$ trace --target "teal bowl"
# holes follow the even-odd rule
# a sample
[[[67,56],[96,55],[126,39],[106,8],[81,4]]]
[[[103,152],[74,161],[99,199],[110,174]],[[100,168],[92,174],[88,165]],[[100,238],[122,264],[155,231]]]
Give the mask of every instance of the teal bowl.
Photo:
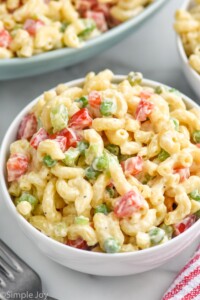
[[[111,47],[119,42],[133,32],[138,26],[142,24],[156,12],[166,3],[169,2],[166,0],[157,0],[150,5],[141,13],[137,16],[120,25],[97,37],[86,42],[84,46],[81,48],[76,49],[72,48],[64,48],[47,52],[33,56],[29,58],[20,58],[4,59],[0,59],[0,80],[4,80],[25,77],[40,74],[59,69],[65,67],[73,65],[85,60]]]

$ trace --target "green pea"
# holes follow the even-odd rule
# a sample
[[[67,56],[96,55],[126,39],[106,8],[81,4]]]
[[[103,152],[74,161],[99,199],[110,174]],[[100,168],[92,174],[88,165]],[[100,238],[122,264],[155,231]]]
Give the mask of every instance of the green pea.
[[[75,166],[77,161],[80,154],[79,150],[76,148],[71,147],[64,153],[65,157],[63,160],[64,164],[71,167]]]
[[[158,244],[164,239],[165,233],[165,231],[163,229],[156,227],[152,228],[149,232],[149,234],[152,247],[153,246]]]
[[[196,216],[197,220],[200,219],[200,210],[198,210],[194,215]]]
[[[95,158],[92,165],[95,170],[100,171],[104,171],[108,169],[109,163],[108,157],[104,154],[102,156]]]
[[[43,162],[47,167],[52,167],[56,165],[57,161],[52,159],[51,156],[47,155],[45,157],[44,155]]]
[[[120,150],[119,146],[112,144],[110,144],[106,146],[106,149],[114,155],[117,156],[120,154]]]
[[[82,97],[74,101],[80,104],[80,108],[85,108],[88,104],[88,98],[86,97]]]
[[[78,35],[79,38],[84,38],[82,39],[88,38],[91,34],[96,28],[96,23],[91,19],[83,19],[81,20],[85,28],[83,28],[85,29],[81,31]]]
[[[104,116],[111,116],[116,110],[116,105],[112,100],[106,99],[101,103],[100,108],[100,113]]]
[[[171,118],[171,119],[174,124],[175,130],[178,131],[179,129],[179,121],[176,119],[175,118]]]
[[[131,86],[137,85],[141,84],[141,83],[143,79],[143,75],[141,73],[137,72],[131,72],[129,73],[127,78]]]
[[[106,215],[109,213],[109,210],[107,206],[105,205],[107,204],[100,204],[102,205],[98,205],[95,209],[95,213],[102,213]]]
[[[158,94],[162,94],[164,91],[164,87],[162,86],[157,86],[155,89],[155,93]]]
[[[16,204],[17,204],[24,201],[28,202],[34,207],[37,205],[38,201],[38,199],[32,195],[28,193],[24,192],[18,199],[17,197]]]
[[[90,224],[89,223],[89,218],[82,216],[77,216],[79,217],[75,217],[75,222],[74,220],[75,224],[84,225]]]
[[[163,149],[162,149],[160,153],[158,155],[158,159],[162,162],[166,160],[170,155],[170,154]]]
[[[111,237],[107,239],[106,239],[104,243],[104,249],[106,253],[115,253],[119,252],[121,247],[120,246],[119,242],[113,238]]]
[[[169,225],[167,225],[163,223],[163,224],[160,225],[160,228],[164,230],[166,235],[167,235],[168,239],[172,239],[173,231],[173,227]]]
[[[200,194],[198,190],[196,189],[197,190],[193,190],[189,195],[191,199],[198,201],[200,201]]]
[[[85,155],[85,150],[88,149],[89,145],[89,143],[85,141],[80,141],[78,144],[78,149],[80,152],[80,154]]]
[[[61,130],[67,127],[68,121],[68,111],[65,105],[63,104],[61,104],[55,107],[51,110],[50,115],[51,123],[53,127],[53,132],[56,132]]]
[[[92,166],[88,167],[85,171],[85,177],[89,180],[96,180],[100,173],[99,171],[94,170]]]
[[[195,132],[194,130],[192,137],[193,135],[193,139],[195,143],[200,143],[200,130],[196,130]]]
[[[88,149],[85,150],[85,162],[89,165],[91,165],[93,161],[96,157],[98,153],[98,145],[94,144],[90,144],[90,147],[89,145]]]

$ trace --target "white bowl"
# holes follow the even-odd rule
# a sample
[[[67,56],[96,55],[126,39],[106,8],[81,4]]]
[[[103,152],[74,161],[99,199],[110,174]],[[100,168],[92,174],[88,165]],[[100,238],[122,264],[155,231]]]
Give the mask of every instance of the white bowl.
[[[184,74],[192,88],[196,94],[198,98],[199,101],[200,99],[200,75],[191,67],[189,63],[188,58],[185,52],[181,39],[177,33],[177,44],[179,55],[181,59],[181,64]],[[188,10],[194,3],[194,1],[192,0],[185,0],[183,4],[180,9]]]
[[[15,218],[25,235],[34,242],[35,246],[39,248],[43,253],[53,260],[63,265],[72,269],[86,273],[97,275],[112,276],[116,276],[134,274],[146,271],[157,267],[164,263],[168,260],[182,251],[198,237],[200,230],[200,220],[198,221],[184,233],[164,244],[137,252],[131,253],[126,253],[110,254],[90,252],[73,248],[60,243],[46,236],[37,230],[18,213],[7,190],[6,173],[6,162],[9,152],[9,146],[15,139],[18,127],[23,116],[26,115],[37,100],[36,99],[24,108],[11,124],[3,140],[0,153],[0,185],[2,193],[1,199],[6,203],[11,217]],[[188,107],[199,107],[196,103],[187,97],[183,95],[183,97]],[[147,80],[143,80],[143,84],[155,87],[162,84],[156,82]],[[83,79],[68,82],[68,86],[75,86],[83,84]],[[115,76],[116,82],[123,80],[126,76]]]

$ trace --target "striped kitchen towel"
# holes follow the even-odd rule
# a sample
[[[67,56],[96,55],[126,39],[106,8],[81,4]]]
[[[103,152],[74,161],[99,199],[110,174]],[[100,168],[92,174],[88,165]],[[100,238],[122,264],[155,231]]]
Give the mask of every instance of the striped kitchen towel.
[[[200,245],[192,258],[180,272],[177,276],[172,284],[168,290],[163,297],[162,300],[200,300]]]

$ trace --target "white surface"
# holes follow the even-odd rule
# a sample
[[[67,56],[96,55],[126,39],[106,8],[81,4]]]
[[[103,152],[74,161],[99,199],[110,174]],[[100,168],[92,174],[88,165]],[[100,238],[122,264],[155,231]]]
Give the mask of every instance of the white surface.
[[[0,102],[1,106],[0,115],[0,137],[1,139],[11,121],[22,108],[25,104],[44,91],[54,86],[59,82],[63,82],[83,76],[87,71],[92,70],[97,71],[106,67],[111,68],[115,72],[124,74],[131,70],[135,70],[142,71],[146,78],[157,80],[172,86],[180,90],[195,100],[194,95],[189,87],[181,70],[180,62],[178,58],[175,42],[175,36],[172,29],[173,16],[175,10],[182,2],[182,0],[165,0],[169,2],[159,14],[155,16],[132,36],[127,39],[121,44],[104,53],[98,57],[72,68],[63,70],[45,75],[31,78],[0,83]],[[154,270],[143,274],[124,277],[110,278],[85,275],[60,266],[39,253],[32,243],[26,238],[20,230],[17,224],[11,217],[6,207],[1,202],[0,207],[0,236],[6,242],[29,264],[41,275],[44,287],[51,295],[61,300],[77,300],[81,298],[83,300],[99,300],[104,299],[113,300],[128,299],[143,300],[160,300],[163,294],[173,279],[176,274],[192,254],[198,243],[197,241],[185,251],[160,268]]]

